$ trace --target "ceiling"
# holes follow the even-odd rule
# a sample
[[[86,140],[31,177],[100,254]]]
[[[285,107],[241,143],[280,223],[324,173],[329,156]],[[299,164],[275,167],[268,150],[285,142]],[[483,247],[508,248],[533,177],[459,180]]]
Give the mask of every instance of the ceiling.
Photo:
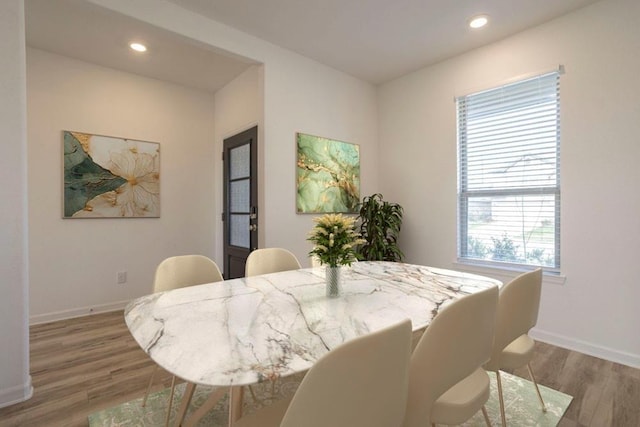
[[[167,0],[179,6],[291,50],[374,84],[380,84],[421,68],[506,37],[592,3],[598,0],[300,0]],[[252,65],[251,61],[80,0],[26,0],[26,37],[28,45],[97,64],[214,92]],[[490,15],[490,25],[480,30],[470,30],[467,25],[469,18],[477,14]],[[142,55],[131,52],[127,45],[133,39],[146,41],[150,51]]]
[[[30,46],[88,62],[205,91],[215,92],[240,74],[254,62],[246,59],[120,14],[81,0],[25,0],[26,44]],[[143,54],[134,52],[128,46],[132,40],[144,42],[149,50]]]
[[[173,3],[286,48],[370,82],[379,84],[445,59],[506,37],[592,3],[597,0],[168,0]],[[488,14],[491,20],[488,26],[481,30],[470,30],[467,25],[469,18],[478,14]]]

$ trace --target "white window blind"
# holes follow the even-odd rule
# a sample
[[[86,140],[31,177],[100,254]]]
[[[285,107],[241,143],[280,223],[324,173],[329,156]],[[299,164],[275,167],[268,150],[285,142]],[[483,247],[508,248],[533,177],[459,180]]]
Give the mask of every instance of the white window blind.
[[[460,260],[538,265],[557,271],[560,265],[560,161],[559,72],[553,72],[503,86],[457,98],[459,158],[459,228],[458,251]]]

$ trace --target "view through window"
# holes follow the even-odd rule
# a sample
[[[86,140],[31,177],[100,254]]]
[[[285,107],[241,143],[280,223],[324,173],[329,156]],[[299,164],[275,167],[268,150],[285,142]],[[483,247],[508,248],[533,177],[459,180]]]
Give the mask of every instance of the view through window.
[[[560,174],[559,72],[553,72],[503,86],[457,98],[459,158],[459,229],[458,250],[460,259],[490,262],[537,265],[553,270],[560,267]]]

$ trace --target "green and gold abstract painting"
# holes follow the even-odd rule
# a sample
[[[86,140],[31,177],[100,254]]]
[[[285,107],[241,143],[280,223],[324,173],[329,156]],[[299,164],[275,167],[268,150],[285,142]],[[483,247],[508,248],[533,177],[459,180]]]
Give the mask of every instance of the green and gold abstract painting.
[[[159,144],[156,143],[67,131],[63,131],[64,175],[63,218],[72,218],[160,217],[159,164]]]
[[[297,133],[297,213],[355,213],[360,199],[360,154],[358,145],[316,136],[301,133]]]

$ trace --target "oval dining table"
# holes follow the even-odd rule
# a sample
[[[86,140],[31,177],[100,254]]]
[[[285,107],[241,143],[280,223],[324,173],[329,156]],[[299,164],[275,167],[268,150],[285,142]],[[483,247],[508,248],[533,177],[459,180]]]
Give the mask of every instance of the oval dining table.
[[[477,275],[418,265],[390,262],[356,262],[350,267],[343,267],[341,296],[329,299],[325,294],[324,268],[309,268],[193,286],[143,296],[129,303],[125,311],[126,324],[137,343],[159,366],[188,383],[175,424],[194,425],[229,390],[229,426],[241,416],[242,386],[268,381],[308,370],[319,358],[343,343],[409,318],[415,334],[421,333],[442,307],[463,296],[494,286],[502,286],[500,281]],[[183,419],[194,388],[197,384],[220,387],[188,420]]]

